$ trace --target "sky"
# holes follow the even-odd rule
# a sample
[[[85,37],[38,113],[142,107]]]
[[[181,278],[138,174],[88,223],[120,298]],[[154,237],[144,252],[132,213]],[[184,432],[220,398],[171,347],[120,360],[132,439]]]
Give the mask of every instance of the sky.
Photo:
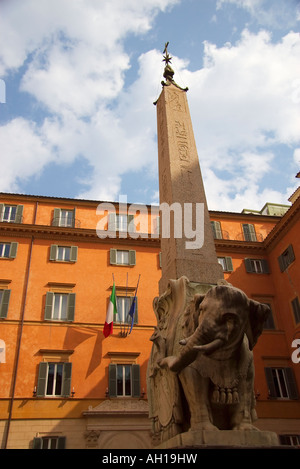
[[[236,212],[245,208],[259,210],[268,202],[289,204],[288,199],[299,185],[299,179],[294,178],[300,169],[300,2],[295,0],[0,0],[0,191],[4,192],[105,201],[118,201],[124,194],[130,203],[159,204],[156,117],[156,109],[153,103],[159,97],[164,65],[162,60],[164,45],[168,40],[175,80],[180,86],[189,88],[187,95],[209,209]]]

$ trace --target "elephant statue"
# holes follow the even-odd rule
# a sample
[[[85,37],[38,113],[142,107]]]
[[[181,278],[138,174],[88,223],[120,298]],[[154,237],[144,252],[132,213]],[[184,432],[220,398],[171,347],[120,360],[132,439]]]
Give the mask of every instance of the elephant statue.
[[[171,280],[167,291],[159,298],[155,300],[154,309],[158,320],[158,324],[151,339],[153,343],[148,369],[148,393],[150,408],[150,417],[153,423],[153,433],[158,441],[164,441],[177,434],[187,431],[214,430],[256,430],[252,423],[256,418],[255,410],[253,348],[263,329],[263,325],[270,311],[268,306],[250,299],[240,290],[221,280],[220,285],[203,287],[190,283],[185,276],[177,280]]]

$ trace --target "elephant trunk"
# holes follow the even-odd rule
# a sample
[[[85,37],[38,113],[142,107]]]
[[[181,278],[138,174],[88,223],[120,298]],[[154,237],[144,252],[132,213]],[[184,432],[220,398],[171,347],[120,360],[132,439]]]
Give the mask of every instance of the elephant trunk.
[[[224,340],[220,338],[218,338],[204,345],[196,345],[192,348],[198,352],[201,352],[206,354],[208,355],[214,352],[220,348],[224,345]]]

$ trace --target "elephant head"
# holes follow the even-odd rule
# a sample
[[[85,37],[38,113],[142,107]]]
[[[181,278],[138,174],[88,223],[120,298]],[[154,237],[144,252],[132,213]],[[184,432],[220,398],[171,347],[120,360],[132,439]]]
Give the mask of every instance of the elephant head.
[[[172,371],[179,371],[196,359],[198,353],[207,355],[218,360],[226,360],[237,353],[245,335],[247,336],[250,350],[252,350],[260,334],[262,333],[263,325],[270,311],[268,306],[250,299],[240,290],[231,286],[219,285],[210,289],[206,295],[195,295],[194,300],[195,311],[199,314],[198,325],[194,333],[188,338],[180,340],[180,344],[184,346],[179,356],[168,357],[160,363],[161,366],[168,365]]]

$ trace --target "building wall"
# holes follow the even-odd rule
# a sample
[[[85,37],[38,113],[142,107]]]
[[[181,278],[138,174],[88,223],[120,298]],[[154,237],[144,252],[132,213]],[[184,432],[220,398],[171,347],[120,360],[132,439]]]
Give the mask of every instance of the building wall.
[[[147,415],[147,394],[146,377],[147,363],[152,344],[150,340],[156,320],[152,306],[153,298],[158,295],[158,283],[161,276],[159,239],[152,237],[145,238],[121,237],[100,239],[95,232],[101,215],[96,213],[98,202],[1,194],[0,203],[23,205],[22,223],[0,223],[0,242],[18,242],[16,258],[0,259],[0,290],[11,289],[7,318],[0,319],[0,338],[5,344],[5,363],[0,363],[1,382],[0,393],[0,426],[5,441],[7,419],[11,416],[7,448],[32,448],[34,438],[46,435],[67,435],[66,448],[109,447],[107,435],[115,434],[115,445],[125,445],[127,432],[139,430],[134,441],[138,447],[151,447],[150,425]],[[264,331],[254,350],[256,375],[255,384],[260,428],[286,432],[295,432],[296,422],[300,423],[299,400],[271,400],[265,374],[265,366],[292,366],[299,391],[300,383],[299,365],[291,362],[291,342],[300,331],[300,324],[296,324],[291,305],[292,299],[299,295],[299,217],[299,199],[283,218],[263,215],[211,212],[211,220],[221,222],[223,236],[215,242],[218,257],[231,257],[233,270],[224,273],[225,279],[233,285],[242,289],[251,298],[271,304],[276,328]],[[102,331],[114,277],[118,295],[133,295],[139,276],[138,303],[138,322],[130,335],[120,333],[126,329],[115,324],[113,335],[105,339]],[[34,393],[37,386],[40,362],[72,362],[71,388],[73,395],[66,398],[39,398]],[[140,365],[140,397],[125,400],[124,407],[116,406],[117,399],[108,399],[107,392],[109,381],[109,365],[115,363]],[[45,321],[46,293],[51,292],[76,293],[75,317],[72,321]],[[51,245],[77,246],[77,262],[60,262],[50,260]],[[110,263],[110,249],[133,250],[137,253],[135,265],[118,266]],[[57,227],[52,224],[55,208],[75,210],[75,227]],[[269,266],[269,273],[248,273],[244,259],[265,259]],[[284,273],[279,270],[278,258],[291,243],[294,249],[295,260]],[[151,213],[149,207],[143,215],[138,214],[139,220],[147,220],[148,230],[154,233],[156,229],[157,210]],[[242,227],[245,223],[254,225],[258,242],[244,241]],[[15,387],[12,401],[13,386],[16,375]]]

